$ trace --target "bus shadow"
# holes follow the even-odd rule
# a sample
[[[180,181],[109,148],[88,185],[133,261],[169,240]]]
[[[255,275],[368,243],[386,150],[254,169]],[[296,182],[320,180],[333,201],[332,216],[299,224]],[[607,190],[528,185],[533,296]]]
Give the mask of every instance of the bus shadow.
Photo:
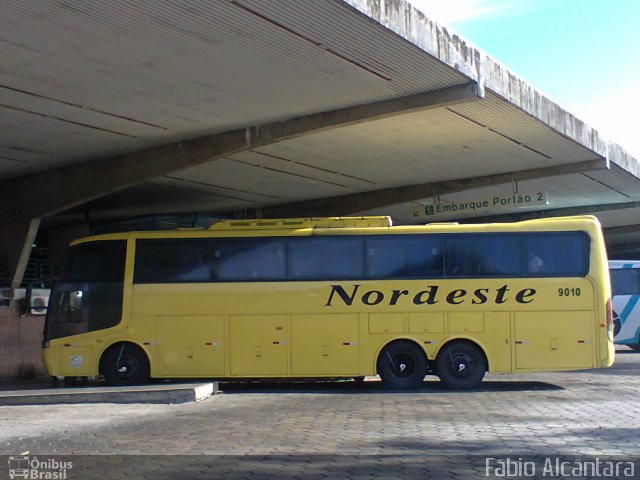
[[[219,380],[219,390],[226,394],[255,393],[277,393],[358,394],[425,394],[456,394],[461,395],[477,392],[507,392],[550,391],[565,390],[561,386],[549,383],[536,381],[484,380],[478,388],[463,390],[454,390],[446,388],[437,380],[427,380],[418,387],[410,390],[396,390],[385,387],[379,380],[360,381],[343,380],[256,380],[247,379],[243,380]],[[47,378],[32,382],[20,381],[0,384],[0,391],[7,390],[70,389],[78,389],[102,387],[108,387],[103,379],[85,379],[74,382],[54,382]],[[205,378],[192,378],[188,379],[163,379],[152,381],[153,385],[166,386],[207,382],[213,381]],[[617,374],[637,374],[637,366],[631,364],[617,367],[626,371]],[[607,373],[607,371],[594,370],[590,373]]]
[[[281,382],[262,381],[258,382],[220,382],[219,387],[224,394],[260,393],[277,394],[298,393],[335,394],[447,394],[463,395],[476,392],[514,392],[537,391],[551,391],[564,390],[562,386],[536,381],[485,381],[478,388],[465,390],[453,390],[445,388],[437,381],[426,381],[417,388],[409,390],[395,390],[387,388],[379,381],[358,382],[354,381],[297,381]]]

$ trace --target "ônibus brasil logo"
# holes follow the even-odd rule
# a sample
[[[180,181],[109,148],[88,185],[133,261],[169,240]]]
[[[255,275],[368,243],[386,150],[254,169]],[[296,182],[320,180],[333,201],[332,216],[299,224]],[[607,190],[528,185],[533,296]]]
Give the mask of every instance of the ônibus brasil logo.
[[[53,458],[39,459],[35,456],[31,457],[22,455],[20,456],[10,456],[8,460],[9,476],[10,480],[19,479],[48,480],[63,480],[67,479],[67,471],[73,469],[73,462],[69,461],[61,461]]]

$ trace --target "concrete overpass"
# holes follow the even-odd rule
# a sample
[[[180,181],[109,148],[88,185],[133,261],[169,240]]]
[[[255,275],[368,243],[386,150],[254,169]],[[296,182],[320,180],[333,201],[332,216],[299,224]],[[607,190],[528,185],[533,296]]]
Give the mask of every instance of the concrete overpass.
[[[38,228],[65,239],[98,222],[150,214],[195,211],[260,217],[386,213],[399,222],[426,221],[414,212],[435,201],[448,202],[521,192],[544,192],[549,202],[534,211],[593,212],[603,220],[610,249],[633,253],[640,234],[639,162],[481,51],[402,0],[200,1],[167,2],[97,0],[54,2],[6,0],[0,18],[0,116],[2,123],[0,146],[0,236],[13,287],[19,285]],[[490,211],[441,214],[437,220],[477,218]],[[519,208],[505,208],[504,214],[517,215]]]

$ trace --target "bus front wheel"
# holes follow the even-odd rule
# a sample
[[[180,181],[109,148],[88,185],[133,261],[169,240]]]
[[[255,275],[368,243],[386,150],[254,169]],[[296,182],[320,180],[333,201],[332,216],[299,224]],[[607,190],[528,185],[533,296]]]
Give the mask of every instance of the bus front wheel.
[[[475,345],[469,342],[456,341],[445,346],[439,354],[436,360],[436,373],[445,387],[455,389],[468,389],[477,387],[481,382],[487,370],[487,361],[481,349]]]
[[[101,370],[106,380],[107,384],[117,386],[145,384],[149,382],[150,376],[150,368],[148,359],[144,351],[134,344],[126,343],[121,343],[110,347],[103,357],[102,368]]]
[[[418,387],[424,380],[427,373],[428,365],[427,359],[425,353],[419,346],[414,343],[406,341],[397,341],[386,346],[379,355],[377,363],[377,369],[384,385],[389,388],[396,389],[410,389]]]

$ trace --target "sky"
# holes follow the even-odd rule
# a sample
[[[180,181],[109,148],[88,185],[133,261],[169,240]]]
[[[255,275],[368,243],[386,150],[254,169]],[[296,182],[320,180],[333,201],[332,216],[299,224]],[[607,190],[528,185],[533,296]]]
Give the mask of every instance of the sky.
[[[408,0],[429,17],[448,27],[497,60],[558,104],[595,129],[607,139],[617,143],[640,160],[640,0]]]

